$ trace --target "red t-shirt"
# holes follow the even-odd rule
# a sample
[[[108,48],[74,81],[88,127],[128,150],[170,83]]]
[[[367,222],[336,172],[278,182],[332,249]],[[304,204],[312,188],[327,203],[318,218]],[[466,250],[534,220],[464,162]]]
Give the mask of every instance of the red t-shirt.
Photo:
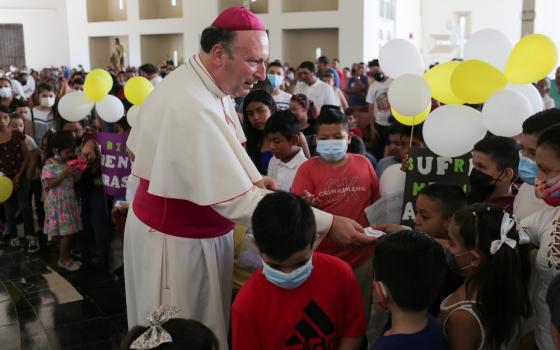
[[[269,282],[259,268],[241,289],[232,306],[232,330],[233,350],[278,349],[338,349],[341,339],[347,337],[359,338],[363,336],[367,328],[365,320],[362,300],[358,284],[349,266],[338,259],[324,254],[313,253],[313,269],[310,277],[300,286],[294,289],[283,289]]]
[[[295,177],[291,190],[295,194],[302,195],[306,190],[320,199],[319,208],[329,213],[354,219],[362,226],[369,226],[364,209],[370,205],[379,198],[379,181],[369,160],[361,155],[347,154],[348,160],[343,166],[333,166],[323,161],[318,157],[313,157],[301,165]],[[373,255],[373,246],[366,246],[357,248],[345,246],[335,243],[327,236],[322,241],[317,251],[336,256],[347,262],[354,268],[359,266]]]

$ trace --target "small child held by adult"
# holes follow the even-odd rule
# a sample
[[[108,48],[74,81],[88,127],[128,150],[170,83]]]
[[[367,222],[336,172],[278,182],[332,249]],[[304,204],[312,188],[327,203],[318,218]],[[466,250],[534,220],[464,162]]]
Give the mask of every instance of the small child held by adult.
[[[283,110],[274,113],[266,122],[264,130],[265,136],[268,140],[270,149],[273,155],[268,165],[268,175],[276,181],[278,190],[290,191],[295,175],[301,164],[307,160],[302,149],[297,146],[299,142],[299,126],[296,117],[288,110]]]
[[[375,279],[373,286],[377,301],[388,309],[391,314],[391,326],[375,343],[371,350],[399,349],[436,350],[445,350],[442,334],[435,319],[427,313],[427,309],[436,296],[445,274],[445,258],[443,248],[436,241],[425,234],[417,231],[405,230],[384,237],[377,246],[374,261],[374,269]]]
[[[173,306],[163,305],[151,313],[149,317],[150,326],[136,326],[131,329],[123,341],[121,346],[121,350],[137,349],[144,350],[154,349],[163,350],[218,350],[219,346],[217,339],[213,332],[207,327],[199,321],[188,319],[172,318],[179,310]]]
[[[528,256],[528,244],[529,238],[525,232],[519,228],[515,220],[504,209],[485,204],[477,204],[460,210],[455,213],[449,227],[449,245],[446,251],[448,263],[453,271],[465,278],[465,282],[442,302],[439,318],[449,349],[499,349],[514,346],[521,335],[522,320],[531,314],[531,306],[527,289],[531,269]]]
[[[74,153],[74,140],[71,132],[65,131],[59,131],[52,135],[48,145],[50,152],[50,157],[46,160],[42,170],[41,177],[45,194],[45,210],[46,214],[44,226],[44,231],[50,241],[56,238],[60,238],[60,249],[58,266],[69,271],[75,271],[79,269],[81,264],[70,257],[71,236],[83,230],[79,206],[74,188],[75,183],[78,179],[80,174],[78,170],[66,164]]]
[[[313,252],[316,236],[316,226],[312,210],[305,200],[292,194],[280,191],[265,196],[259,203],[253,214],[252,227],[255,240],[263,261],[263,269],[255,272],[239,292],[232,306],[232,337],[234,350],[281,349],[285,348],[326,349],[359,349],[366,329],[365,317],[358,284],[349,265],[334,257]]]

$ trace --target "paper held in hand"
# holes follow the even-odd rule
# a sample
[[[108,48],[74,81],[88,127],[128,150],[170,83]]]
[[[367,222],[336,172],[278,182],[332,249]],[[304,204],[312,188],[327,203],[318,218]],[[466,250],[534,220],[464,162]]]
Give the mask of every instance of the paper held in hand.
[[[365,227],[364,230],[365,234],[372,237],[379,238],[387,233],[385,233],[385,232],[371,228],[372,227]]]

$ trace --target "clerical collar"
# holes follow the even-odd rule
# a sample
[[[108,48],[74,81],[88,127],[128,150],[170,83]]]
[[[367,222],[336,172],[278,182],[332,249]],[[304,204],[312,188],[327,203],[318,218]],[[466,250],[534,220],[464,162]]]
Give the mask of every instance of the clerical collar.
[[[220,99],[228,95],[222,91],[218,86],[213,78],[204,66],[198,54],[194,54],[189,60],[189,63],[193,68],[197,74],[201,79],[206,88],[210,91]]]

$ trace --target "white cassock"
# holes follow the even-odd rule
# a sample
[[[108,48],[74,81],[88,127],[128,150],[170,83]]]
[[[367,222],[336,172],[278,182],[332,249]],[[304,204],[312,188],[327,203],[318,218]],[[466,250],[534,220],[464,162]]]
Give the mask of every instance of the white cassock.
[[[199,320],[214,331],[220,342],[220,348],[227,349],[227,337],[232,289],[233,249],[232,222],[250,226],[251,216],[258,202],[268,191],[255,187],[254,183],[263,179],[242,146],[245,139],[232,99],[220,90],[202,64],[197,54],[163,80],[153,92],[141,108],[137,127],[132,129],[127,145],[135,155],[132,173],[141,180],[127,220],[124,243],[124,262],[128,326],[147,325],[146,317],[161,304],[170,304],[181,308],[179,317]],[[315,209],[318,232],[325,233],[331,228],[333,216]]]

